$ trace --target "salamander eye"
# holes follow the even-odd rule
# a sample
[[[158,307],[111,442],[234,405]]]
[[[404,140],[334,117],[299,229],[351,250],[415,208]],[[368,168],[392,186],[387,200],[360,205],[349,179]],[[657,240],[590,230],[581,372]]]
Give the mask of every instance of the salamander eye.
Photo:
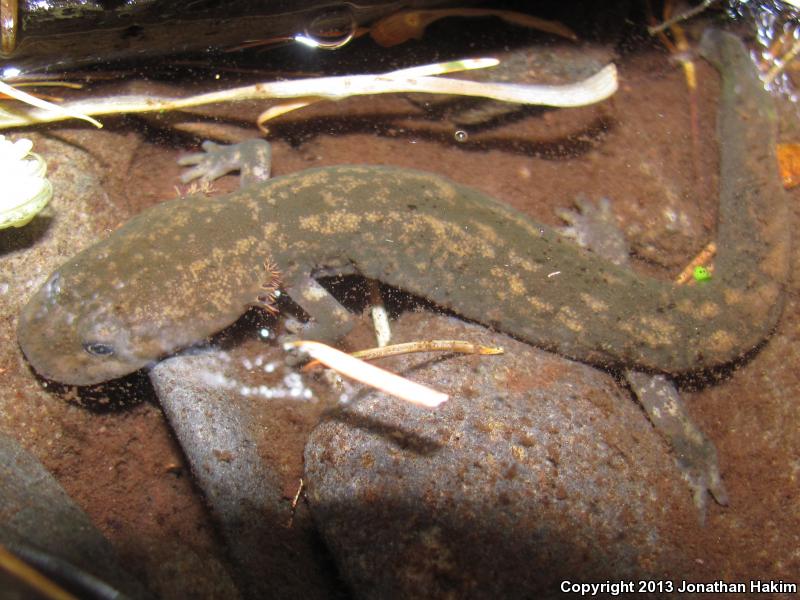
[[[115,351],[112,345],[99,342],[88,342],[83,344],[83,349],[88,353],[94,356],[105,357],[114,355]]]

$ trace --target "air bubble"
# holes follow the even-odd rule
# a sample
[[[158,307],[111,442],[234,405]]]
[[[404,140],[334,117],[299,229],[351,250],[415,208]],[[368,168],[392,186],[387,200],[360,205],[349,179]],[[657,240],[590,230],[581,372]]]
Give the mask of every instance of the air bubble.
[[[345,4],[341,6],[325,9],[318,13],[305,28],[303,33],[294,36],[295,41],[314,48],[333,50],[343,47],[353,39],[357,28],[357,24],[351,8]]]

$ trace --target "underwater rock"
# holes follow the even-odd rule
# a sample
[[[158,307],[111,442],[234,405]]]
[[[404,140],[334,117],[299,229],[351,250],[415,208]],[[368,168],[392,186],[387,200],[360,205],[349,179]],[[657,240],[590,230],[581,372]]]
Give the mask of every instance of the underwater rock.
[[[81,597],[127,597],[137,599],[153,598],[145,588],[122,568],[109,542],[94,525],[87,514],[72,500],[51,473],[31,454],[24,449],[12,438],[0,433],[0,545],[70,592]],[[22,585],[23,577],[12,577],[0,568],[0,596],[4,598],[31,597],[32,588]]]
[[[332,570],[315,530],[307,507],[300,502],[294,511],[292,504],[302,473],[302,456],[305,440],[325,407],[324,402],[283,365],[283,350],[255,342],[249,342],[230,350],[219,349],[197,354],[177,356],[160,363],[149,373],[160,402],[225,538],[246,597],[263,598],[303,597],[312,599],[333,597],[337,588],[331,577]]]
[[[434,411],[368,392],[330,416],[313,431],[305,450],[307,496],[313,516],[345,580],[358,597],[557,597],[561,581],[600,581],[661,576],[679,571],[687,561],[670,538],[670,529],[677,521],[696,520],[696,513],[670,453],[638,407],[609,375],[454,319],[405,314],[394,328],[397,341],[443,337],[505,347],[505,355],[438,357],[415,355],[390,359],[387,368],[451,394],[450,400]]]

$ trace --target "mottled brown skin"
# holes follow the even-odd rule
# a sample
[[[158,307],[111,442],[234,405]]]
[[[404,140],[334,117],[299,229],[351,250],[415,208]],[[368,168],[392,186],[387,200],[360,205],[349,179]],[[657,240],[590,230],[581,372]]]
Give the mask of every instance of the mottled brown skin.
[[[23,310],[18,329],[19,344],[35,370],[44,377],[67,384],[90,385],[123,376],[213,334],[235,321],[256,298],[265,276],[263,265],[266,256],[280,268],[289,295],[311,274],[355,272],[416,294],[460,315],[579,360],[604,365],[624,365],[676,374],[731,362],[766,339],[779,317],[788,262],[789,237],[784,196],[775,173],[773,110],[739,41],[721,33],[704,44],[711,60],[721,64],[723,87],[720,110],[721,184],[717,269],[714,279],[703,286],[686,287],[642,277],[574,246],[551,230],[476,191],[429,173],[384,167],[342,166],[308,170],[219,198],[192,197],[164,203],[137,216],[105,240],[79,254],[57,270]]]

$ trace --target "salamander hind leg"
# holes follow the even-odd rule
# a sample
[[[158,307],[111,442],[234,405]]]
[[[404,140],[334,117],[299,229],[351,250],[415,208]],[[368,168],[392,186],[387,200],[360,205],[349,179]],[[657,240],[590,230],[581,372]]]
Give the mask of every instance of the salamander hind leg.
[[[587,249],[613,263],[622,266],[628,266],[629,258],[629,249],[623,233],[617,225],[610,201],[606,198],[602,198],[596,204],[584,197],[580,196],[575,201],[576,210],[563,209],[556,212],[568,225],[559,229],[560,234],[571,239],[580,246]]]
[[[720,505],[728,505],[728,496],[720,474],[715,446],[689,417],[686,407],[677,389],[665,376],[659,375],[655,376],[635,371],[626,371],[625,376],[655,428],[671,445],[679,468],[693,491],[694,502],[700,513],[703,521],[709,492]]]
[[[709,492],[719,504],[726,505],[729,499],[721,479],[715,446],[691,419],[678,391],[672,382],[664,376],[626,370],[624,375],[655,428],[671,447],[675,455],[677,465],[692,489],[695,504],[703,520]],[[623,235],[616,223],[609,201],[604,199],[597,205],[583,199],[577,199],[577,211],[561,211],[558,215],[570,225],[561,232],[583,246],[610,261],[621,266],[629,266],[629,251]]]
[[[239,170],[240,174],[240,187],[244,188],[269,179],[271,172],[271,148],[269,143],[261,139],[254,139],[231,145],[221,145],[211,141],[205,141],[202,145],[203,152],[188,155],[180,158],[177,163],[182,166],[188,167],[181,176],[181,182],[187,183],[193,180],[210,181],[230,172]]]

